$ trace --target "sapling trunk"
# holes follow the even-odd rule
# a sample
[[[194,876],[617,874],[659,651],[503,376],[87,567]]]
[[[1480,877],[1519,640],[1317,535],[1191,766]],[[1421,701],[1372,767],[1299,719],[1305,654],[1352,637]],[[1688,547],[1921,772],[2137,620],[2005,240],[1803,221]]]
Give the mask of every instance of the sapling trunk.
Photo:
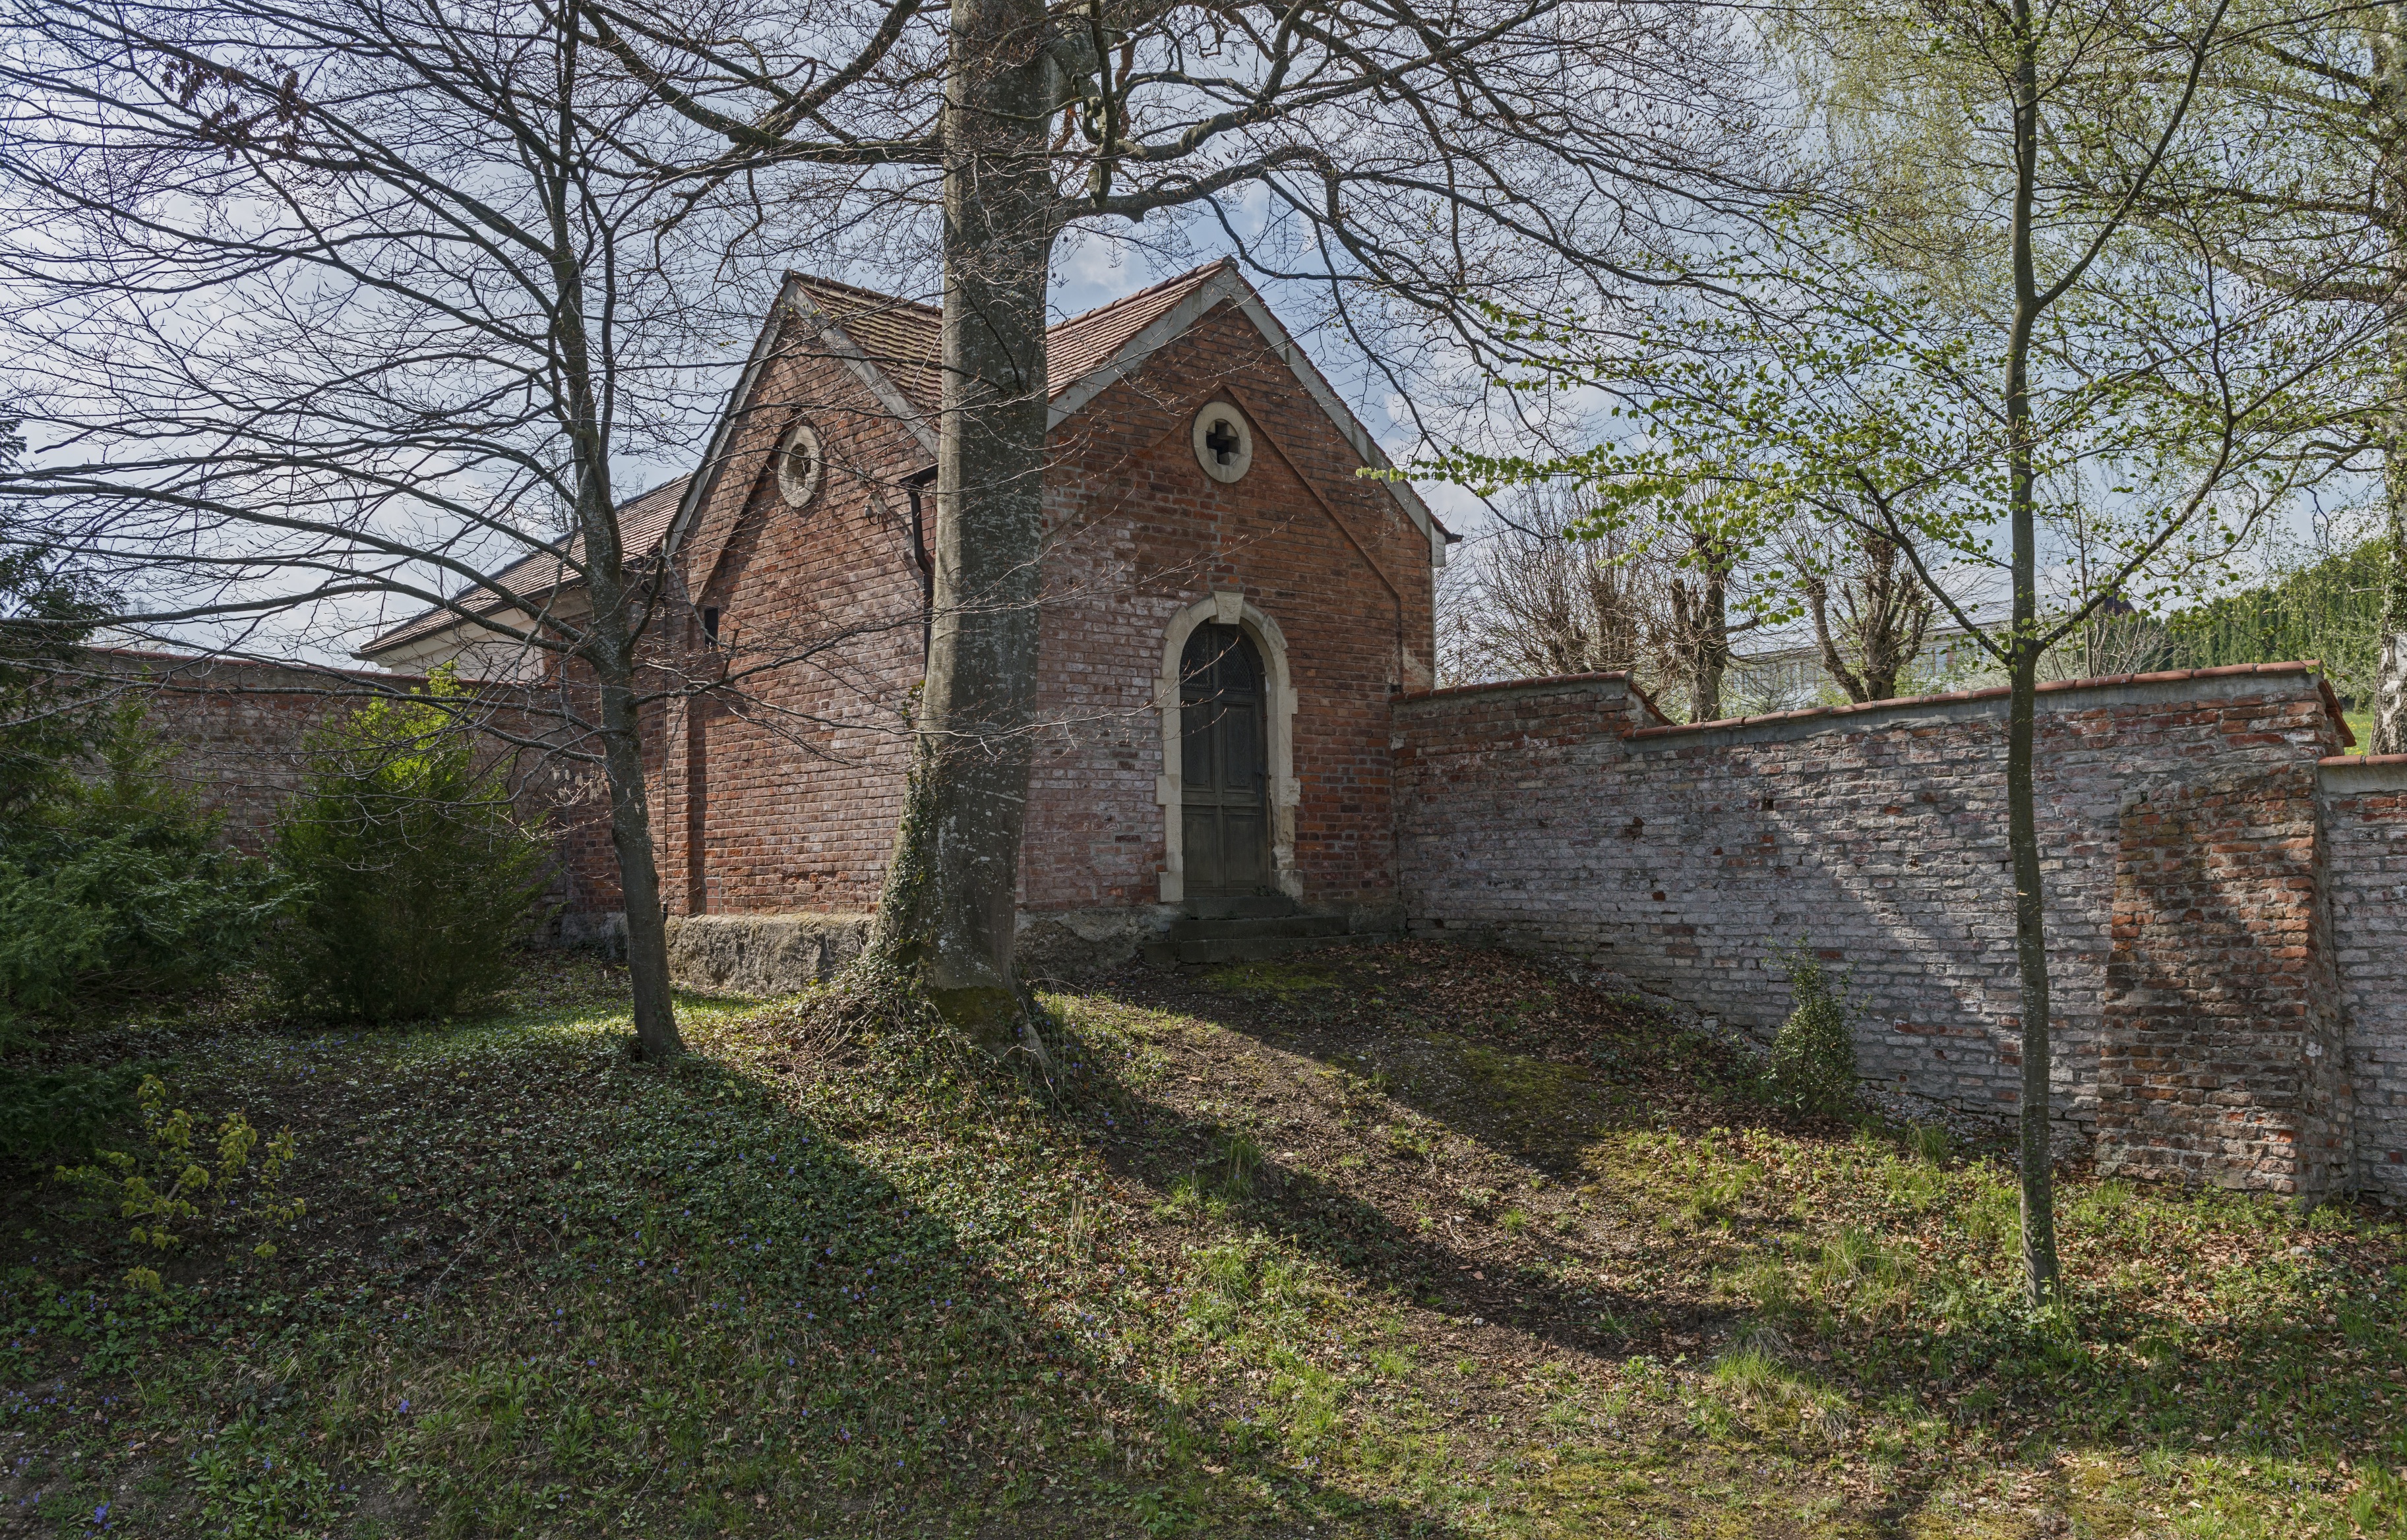
[[[2033,223],[2038,162],[2038,26],[2030,0],[2013,0],[2016,57],[2013,89],[2015,184],[2010,233],[2014,309],[2007,347],[2005,397],[2011,536],[2012,631],[2008,657],[2010,683],[2007,783],[2010,858],[2015,883],[2015,945],[2022,1035],[2018,1149],[2021,1195],[2021,1247],[2029,1298],[2035,1308],[2054,1299],[2058,1275],[2053,1211],[2049,998],[2044,898],[2034,798],[2036,677],[2040,653],[2036,586],[2036,445],[2029,372],[2032,337],[2043,305],[2036,278]]]

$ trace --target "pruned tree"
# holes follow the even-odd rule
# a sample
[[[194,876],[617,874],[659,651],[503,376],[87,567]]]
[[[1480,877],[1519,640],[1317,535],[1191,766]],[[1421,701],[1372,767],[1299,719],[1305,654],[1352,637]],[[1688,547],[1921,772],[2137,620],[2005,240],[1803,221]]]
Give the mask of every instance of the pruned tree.
[[[1670,276],[1681,231],[1755,192],[1752,90],[1722,21],[1692,0],[1480,0],[1440,7],[1341,0],[1299,4],[1048,5],[1043,0],[849,0],[764,11],[601,0],[579,13],[589,37],[724,148],[686,181],[694,201],[750,197],[759,178],[817,169],[782,186],[836,223],[874,219],[906,265],[940,269],[944,305],[933,630],[919,726],[918,766],[879,912],[879,944],[953,1019],[982,1032],[1008,1030],[1022,1008],[1012,972],[1013,897],[1029,769],[1047,407],[1044,335],[1051,257],[1071,230],[1209,230],[1266,276],[1327,284],[1334,314],[1412,411],[1439,397],[1404,384],[1400,336],[1493,364],[1524,346],[1498,318],[1503,304],[1619,316],[1629,291]]]
[[[1465,560],[1449,567],[1452,589],[1440,602],[1440,661],[1447,683],[1628,670],[1651,685],[1665,671],[1663,649],[1670,623],[1663,572],[1618,530],[1583,541],[1571,532],[1590,510],[1581,501],[1539,491],[1512,500]]]
[[[1793,556],[1805,594],[1825,671],[1854,702],[1889,699],[1897,694],[1901,675],[1920,656],[1936,607],[1931,594],[1897,543],[1885,535],[1860,530],[1835,573],[1823,572],[1802,552]],[[1832,615],[1831,578],[1838,580],[1835,621]]]
[[[1783,590],[1777,581],[1755,594],[1754,613],[1733,621],[1733,595],[1759,565],[1766,547],[1756,521],[1760,507],[1751,498],[1731,499],[1717,475],[1706,482],[1659,494],[1652,500],[1654,544],[1669,571],[1669,646],[1691,723],[1722,719],[1724,681],[1732,659],[1732,637],[1754,630],[1778,615]],[[1607,515],[1591,527],[1599,534],[1613,523]]]

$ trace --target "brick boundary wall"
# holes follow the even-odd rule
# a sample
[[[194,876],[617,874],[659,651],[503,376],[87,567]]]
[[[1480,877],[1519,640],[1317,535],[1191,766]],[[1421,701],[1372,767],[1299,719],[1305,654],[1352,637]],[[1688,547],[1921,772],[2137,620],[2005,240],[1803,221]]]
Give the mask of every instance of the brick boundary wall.
[[[98,690],[116,696],[137,695],[145,701],[149,728],[176,753],[163,772],[207,811],[222,816],[228,842],[255,853],[263,847],[279,809],[304,784],[306,737],[327,718],[371,701],[406,694],[427,683],[422,676],[126,650],[94,650],[87,672]],[[579,923],[620,907],[604,798],[594,773],[548,754],[542,744],[562,741],[562,731],[513,686],[477,686],[477,703],[494,756],[506,759],[522,818],[548,821],[553,829],[556,879],[550,898],[566,921],[564,934],[577,934]]]
[[[2342,1035],[2317,831],[2316,768],[2304,763],[2202,778],[2148,778],[2126,786],[2117,825],[2111,934],[2099,1034],[2097,1152],[2101,1168],[2121,1176],[2203,1180],[2284,1193],[2329,1190],[2346,1184],[2349,1138]]]
[[[1774,948],[1803,941],[1845,974],[1859,1008],[1859,1059],[1869,1081],[1959,1110],[2010,1114],[2018,1097],[2020,1043],[2003,800],[2005,692],[1985,691],[1690,727],[1662,726],[1625,676],[1601,675],[1408,694],[1395,705],[1401,881],[1412,932],[1571,954],[1765,1039],[1789,1009]],[[2397,990],[2397,945],[2373,946],[2383,918],[2356,899],[2370,847],[2398,838],[2399,799],[2366,796],[2348,841],[2329,841],[2317,765],[2342,746],[2338,708],[2310,666],[2292,663],[2044,685],[2040,699],[2038,801],[2048,897],[2055,1029],[2054,1103],[2067,1145],[2092,1144],[2101,1133],[2101,1065],[2113,1067],[2104,1127],[2113,1156],[2140,1175],[2189,1175],[2236,1186],[2313,1191],[2344,1180],[2352,1141],[2360,1181],[2371,1147],[2397,1148],[2396,1123],[2349,1127],[2372,1045],[2358,1040]],[[2389,1030],[2385,1085],[2407,1092],[2396,1016]]]
[[[2319,768],[2322,833],[2328,855],[2333,953],[2348,1032],[2348,1069],[2354,1107],[2357,1185],[2393,1203],[2407,1203],[2407,755],[2373,758],[2337,756],[2323,759]]]

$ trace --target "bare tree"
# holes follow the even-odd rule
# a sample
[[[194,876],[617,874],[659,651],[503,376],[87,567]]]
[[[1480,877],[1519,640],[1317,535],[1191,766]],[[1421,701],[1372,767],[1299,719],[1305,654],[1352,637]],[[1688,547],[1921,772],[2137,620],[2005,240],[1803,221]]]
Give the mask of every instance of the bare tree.
[[[1617,317],[1626,292],[1667,275],[1687,222],[1753,189],[1750,88],[1711,10],[1689,0],[1477,0],[1433,8],[1361,0],[1141,6],[1011,0],[837,0],[819,9],[703,8],[599,0],[579,14],[590,36],[725,149],[688,181],[697,204],[804,165],[820,173],[797,184],[830,220],[875,219],[904,254],[940,249],[944,313],[933,629],[913,786],[879,911],[880,944],[952,1019],[981,1032],[1006,1031],[1021,1011],[1012,970],[1013,899],[1028,771],[1047,428],[1046,293],[1055,244],[1073,227],[1212,230],[1263,275],[1328,283],[1337,318],[1365,343],[1374,311],[1491,372],[1517,355],[1513,332],[1493,323],[1499,301]],[[1405,384],[1387,348],[1372,349],[1406,405],[1434,398]],[[910,220],[926,213],[935,238],[914,247]]]
[[[1825,670],[1854,702],[1887,699],[1896,696],[1900,675],[1920,656],[1935,609],[1933,598],[1896,542],[1883,535],[1858,530],[1853,547],[1840,571],[1836,624],[1831,617],[1830,578],[1801,552],[1796,557]]]
[[[1441,656],[1449,680],[1465,681],[1628,670],[1650,685],[1662,671],[1661,647],[1670,624],[1663,574],[1620,530],[1580,541],[1570,533],[1588,511],[1579,502],[1542,490],[1513,500],[1495,530],[1483,538],[1459,571],[1442,617]]]
[[[8,293],[0,346],[23,408],[30,452],[0,477],[27,538],[44,540],[121,595],[118,633],[247,656],[328,660],[324,645],[421,608],[467,623],[521,663],[509,702],[548,719],[508,731],[600,774],[623,893],[637,1042],[648,1058],[677,1054],[642,726],[662,702],[699,690],[741,694],[748,676],[831,642],[794,638],[688,672],[662,627],[678,600],[669,562],[621,542],[628,465],[684,453],[706,382],[692,368],[714,322],[712,275],[728,239],[662,169],[715,155],[718,146],[581,31],[573,9],[513,0],[232,0],[225,4],[9,4],[0,135],[0,267]]]

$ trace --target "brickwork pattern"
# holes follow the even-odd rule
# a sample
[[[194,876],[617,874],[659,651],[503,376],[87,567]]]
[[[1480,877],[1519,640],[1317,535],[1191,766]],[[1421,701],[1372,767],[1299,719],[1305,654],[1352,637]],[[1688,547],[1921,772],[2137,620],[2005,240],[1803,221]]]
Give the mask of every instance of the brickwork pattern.
[[[2004,702],[1996,697],[1937,698],[1802,718],[1688,728],[1645,726],[1645,707],[1625,681],[1610,677],[1405,697],[1396,707],[1403,892],[1416,933],[1480,936],[1578,954],[1759,1036],[1775,1029],[1789,1003],[1773,950],[1804,940],[1844,972],[1860,1006],[1859,1059],[1866,1077],[1950,1105],[2001,1113],[2018,1099],[2020,1038],[2003,805]],[[2049,906],[2055,1029],[2052,1101],[2072,1138],[2093,1133],[2124,787],[2135,780],[2295,769],[2338,748],[2334,717],[2313,678],[2302,671],[2055,690],[2041,697],[2038,802]]]
[[[2097,1138],[2101,1168],[2141,1178],[2171,1178],[2285,1193],[2329,1191],[2344,1183],[2348,1139],[2341,1023],[2321,901],[2315,767],[2302,763],[2199,782],[2167,781],[2127,788],[2116,840],[2112,941],[2102,1001]]]
[[[2394,1203],[2407,1203],[2407,756],[2383,759],[2330,758],[2320,767],[2333,952],[2341,994],[2347,1016],[2357,1185]]]
[[[843,360],[831,355],[803,320],[789,317],[734,433],[728,461],[679,555],[677,571],[687,609],[671,627],[660,667],[683,672],[679,685],[719,686],[662,711],[654,806],[662,848],[664,897],[673,914],[859,911],[874,905],[884,876],[908,772],[912,692],[922,669],[924,604],[908,478],[926,462],[919,445]],[[825,467],[819,494],[799,511],[783,502],[772,459],[776,443],[797,417],[808,418],[821,440]],[[708,646],[698,618],[704,608],[719,612],[719,645]]]
[[[1308,905],[1392,903],[1394,882],[1389,703],[1396,689],[1428,683],[1433,623],[1430,544],[1383,486],[1356,475],[1361,461],[1247,319],[1223,305],[1060,426],[1050,473],[1037,748],[1022,866],[1021,904],[1034,912],[1154,902],[1166,853],[1157,779],[1165,772],[1157,688],[1167,627],[1182,609],[1217,592],[1240,592],[1283,633],[1294,691],[1295,864]],[[1219,399],[1245,412],[1256,444],[1250,471],[1233,485],[1205,475],[1191,446],[1194,414]]]
[[[305,669],[270,663],[118,651],[93,654],[93,671],[142,699],[150,729],[176,751],[164,772],[204,810],[221,816],[228,841],[255,853],[263,849],[281,810],[306,781],[306,742],[315,728],[368,702],[423,686],[423,678],[388,673]],[[574,739],[539,691],[500,685],[479,691],[475,715],[491,731],[486,741],[516,793],[520,817],[548,825],[553,833],[557,880],[548,900],[571,914],[600,913],[620,907],[618,878],[598,771],[553,751]]]
[[[1035,757],[1021,870],[1021,907],[1041,912],[1152,904],[1165,859],[1159,680],[1165,629],[1175,614],[1213,592],[1240,591],[1286,635],[1295,689],[1296,861],[1309,903],[1391,902],[1394,882],[1388,707],[1393,690],[1427,683],[1433,626],[1429,543],[1384,487],[1357,476],[1360,459],[1247,319],[1222,305],[1058,426],[1048,467]],[[863,911],[876,901],[906,781],[911,697],[922,666],[922,587],[909,520],[911,478],[927,468],[926,453],[850,372],[792,322],[737,428],[732,457],[677,563],[687,604],[719,609],[724,646],[703,648],[689,619],[673,669],[730,681],[724,691],[664,712],[653,807],[672,912],[726,914]],[[1204,474],[1190,446],[1193,414],[1217,398],[1246,410],[1258,445],[1250,473],[1226,486]],[[779,500],[769,453],[795,415],[810,417],[827,450],[828,487],[800,515]]]

